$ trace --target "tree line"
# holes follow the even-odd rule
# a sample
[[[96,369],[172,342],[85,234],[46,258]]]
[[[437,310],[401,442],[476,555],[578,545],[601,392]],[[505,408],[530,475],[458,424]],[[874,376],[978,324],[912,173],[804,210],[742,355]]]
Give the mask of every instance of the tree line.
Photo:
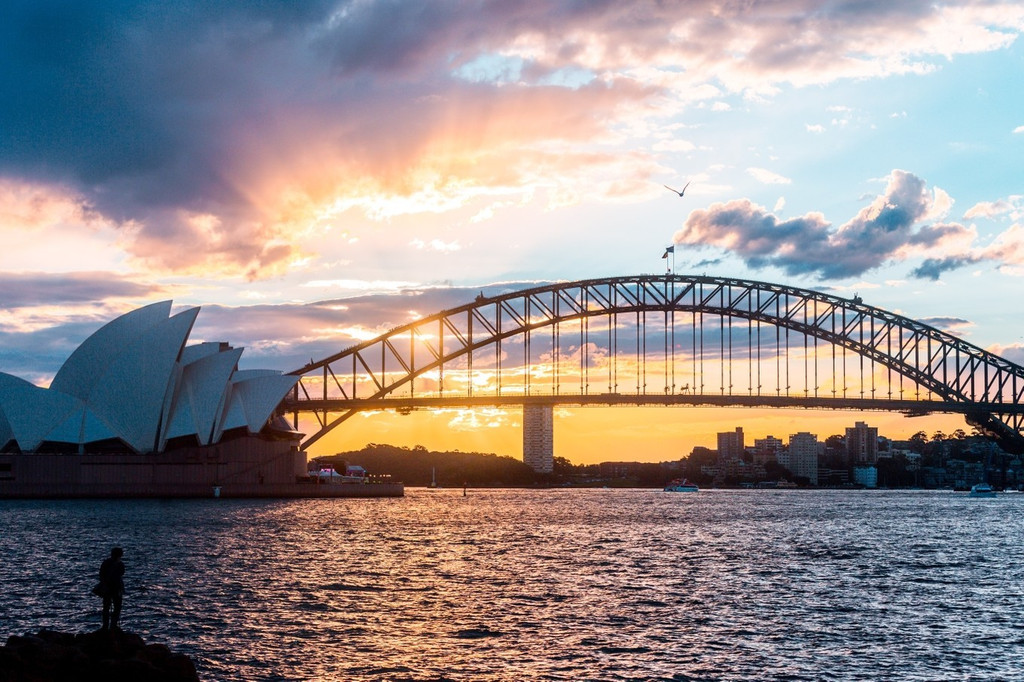
[[[390,475],[392,479],[411,486],[426,486],[434,479],[440,487],[451,487],[526,486],[550,483],[550,477],[536,472],[516,458],[489,453],[450,451],[430,451],[425,446],[404,447],[372,443],[359,450],[343,452],[335,455],[315,458],[321,464],[334,466],[336,470],[343,472],[347,464],[363,466],[371,476]]]
[[[518,458],[490,453],[451,451],[432,451],[423,446],[406,447],[371,443],[360,449],[318,458],[314,461],[343,472],[347,464],[363,466],[372,476],[387,475],[410,486],[427,486],[433,479],[440,487],[514,487],[556,485],[588,486],[593,485],[659,487],[672,479],[685,477],[705,486],[713,482],[704,470],[717,462],[718,452],[698,445],[689,455],[676,460],[658,463],[630,463],[574,464],[564,457],[555,457],[553,471],[549,474],[535,472]],[[907,449],[920,455],[920,461],[913,463],[901,456],[891,456],[886,448],[880,448],[877,464],[879,485],[892,487],[920,485],[919,467],[942,467],[949,458],[978,463],[986,456],[978,444],[990,442],[976,433],[969,435],[958,429],[949,435],[937,431],[930,436],[923,431],[916,433],[905,442]],[[836,470],[847,466],[845,437],[837,434],[825,438],[820,465]],[[765,464],[764,481],[788,480],[807,485],[778,463],[770,461]],[[1007,468],[1007,455],[989,463],[995,470]],[[743,483],[738,480],[726,480],[726,485]],[[752,453],[744,452],[743,458],[751,461]]]

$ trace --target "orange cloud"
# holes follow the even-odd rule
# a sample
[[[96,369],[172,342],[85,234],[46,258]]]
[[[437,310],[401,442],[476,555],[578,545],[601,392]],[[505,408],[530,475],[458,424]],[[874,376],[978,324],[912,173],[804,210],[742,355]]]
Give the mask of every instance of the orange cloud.
[[[1012,2],[980,6],[885,3],[827,5],[807,0],[771,5],[700,0],[689,3],[567,3],[533,0],[521,3],[485,2],[476,7],[355,3],[342,12],[318,4],[227,7],[184,1],[151,16],[128,7],[79,7],[81,21],[43,27],[29,5],[14,7],[6,18],[13,30],[4,54],[10,77],[0,88],[0,95],[19,104],[5,112],[4,174],[50,186],[68,186],[80,205],[120,229],[118,247],[138,268],[187,274],[215,271],[227,277],[259,278],[279,275],[318,252],[316,242],[352,209],[380,223],[405,214],[457,212],[471,206],[475,216],[539,197],[550,208],[591,198],[621,202],[643,198],[662,151],[685,152],[693,142],[666,138],[661,125],[696,104],[724,110],[723,93],[770,98],[786,84],[801,86],[938,69],[937,57],[1003,49],[1024,29],[1024,7]],[[64,218],[82,227],[96,217],[71,213]]]

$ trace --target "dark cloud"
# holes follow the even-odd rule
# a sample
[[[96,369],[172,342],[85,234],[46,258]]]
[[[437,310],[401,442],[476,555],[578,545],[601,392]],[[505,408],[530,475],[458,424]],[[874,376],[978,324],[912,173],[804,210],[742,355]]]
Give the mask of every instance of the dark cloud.
[[[84,304],[113,299],[146,299],[164,292],[161,286],[142,283],[105,272],[74,272],[70,273],[0,273],[0,300],[6,310],[37,306],[54,306]]]
[[[242,57],[247,46],[269,29],[256,30],[262,17],[258,10],[248,17],[219,15],[202,4],[178,3],[157,4],[140,2],[81,3],[44,1],[5,3],[0,28],[3,68],[0,85],[6,104],[0,108],[0,123],[8,134],[0,138],[0,157],[4,170],[44,176],[59,174],[92,188],[127,177],[150,179],[132,186],[139,205],[177,204],[217,178],[211,164],[198,163],[216,157],[218,139],[235,115],[227,108],[247,85],[225,59]],[[155,174],[165,181],[151,185]]]
[[[232,223],[242,221],[252,213],[227,160],[233,158],[237,125],[257,114],[262,90],[271,85],[242,66],[270,59],[282,41],[300,37],[312,13],[324,8],[316,3],[258,2],[232,8],[222,3],[62,2],[5,2],[0,17],[0,95],[0,174],[43,183],[62,183],[79,189],[88,204],[115,222],[133,221],[142,235],[168,243],[180,237],[182,211],[215,214]],[[194,261],[210,244],[191,240]],[[243,264],[253,257],[247,253],[241,257]]]
[[[85,337],[99,326],[82,321],[80,322],[58,324],[30,332],[5,331],[0,327],[0,372],[15,375],[38,385],[47,384],[65,361]]]
[[[130,225],[139,239],[126,242],[136,255],[165,267],[195,265],[212,252],[214,264],[233,265],[251,275],[281,265],[293,254],[278,214],[266,208],[276,193],[299,192],[315,202],[367,175],[394,187],[434,137],[447,133],[487,151],[488,145],[518,147],[501,126],[491,139],[473,130],[502,112],[530,112],[517,118],[525,141],[592,137],[607,126],[617,105],[659,92],[613,76],[620,68],[650,63],[716,71],[719,64],[748,79],[731,87],[777,81],[829,72],[849,74],[847,52],[862,53],[864,35],[880,35],[875,52],[901,30],[910,34],[941,10],[929,2],[784,3],[765,12],[757,3],[722,4],[716,0],[677,3],[565,2],[552,0],[407,3],[396,1],[260,0],[245,3],[33,0],[11,0],[0,5],[0,176],[70,186],[107,219]],[[532,47],[515,88],[467,82],[452,75],[460,66],[503,54],[523,39]],[[531,87],[564,68],[601,71],[600,81],[579,89]],[[216,228],[198,234],[189,222],[196,214],[216,217]],[[268,169],[293,180],[268,190],[258,169]],[[873,230],[904,220],[896,213],[870,221]],[[157,245],[186,240],[191,249],[168,254]],[[557,106],[538,107],[542,94],[561,93]],[[342,178],[312,171],[347,163]]]
[[[902,170],[894,170],[884,194],[859,212],[856,217],[841,227],[835,236],[834,245],[839,248],[847,248],[859,254],[863,248],[889,253],[912,241],[932,241],[912,232],[914,224],[926,216],[931,205],[931,196],[926,190],[924,180]]]
[[[933,258],[925,259],[922,264],[911,271],[911,276],[921,279],[929,279],[935,281],[939,279],[943,273],[971,265],[980,261],[977,257],[970,255],[954,256],[942,258]]]
[[[735,70],[785,79],[787,70],[808,71],[808,62],[846,63],[845,51],[876,31],[909,31],[939,10],[928,2],[785,3],[766,12],[750,2],[727,5],[711,0],[683,3],[561,2],[553,0],[408,3],[399,1],[269,0],[239,3],[201,2],[10,0],[0,10],[0,175],[73,185],[108,219],[133,221],[154,242],[181,239],[181,211],[216,215],[231,239],[253,246],[222,253],[222,258],[260,269],[289,257],[288,249],[267,252],[262,245],[274,240],[252,198],[252,162],[270,159],[287,168],[313,151],[331,147],[340,158],[365,148],[364,157],[411,163],[431,121],[444,121],[452,101],[479,102],[525,89],[489,87],[460,82],[453,71],[481,56],[499,55],[524,37],[538,46],[521,73],[533,85],[563,68],[613,71],[657,58],[662,63],[690,59],[694,66],[729,62]],[[561,105],[566,131],[574,118],[599,121],[613,101],[595,107],[593,90],[581,89]],[[143,257],[158,259],[160,250],[140,247]],[[736,56],[736,35],[750,48]],[[550,138],[552,128],[540,128],[536,139]],[[589,66],[595,50],[600,53],[599,66]],[[209,239],[194,252],[217,247]]]
[[[0,326],[0,371],[20,377],[38,385],[47,384],[62,365],[82,341],[104,324],[125,311],[105,307],[100,304],[86,306],[83,311],[70,316],[65,312],[58,318],[50,317],[45,310],[22,316],[21,321],[27,326],[20,328],[5,324]]]
[[[480,287],[446,287],[411,289],[389,294],[377,294],[303,304],[256,305],[233,307],[204,304],[190,338],[191,343],[203,341],[223,341],[245,349],[242,360],[245,367],[263,367],[289,371],[301,368],[311,360],[320,360],[393,328],[433,314],[472,302],[480,294],[492,296],[544,285],[544,282],[511,282]],[[48,324],[39,324],[32,331],[17,331],[0,327],[0,371],[14,374],[39,384],[50,379],[75,348],[99,328],[124,311],[98,305],[78,315]],[[924,323],[946,330],[962,329],[972,323],[960,318],[937,317],[922,319]],[[751,330],[744,320],[736,320],[729,323],[733,328],[729,336],[737,340],[736,357],[743,357],[743,335]],[[714,327],[705,330],[702,339],[711,348],[717,347],[724,330]],[[534,351],[539,353],[548,339],[541,334],[534,342]],[[686,337],[681,339],[679,353],[688,353]],[[762,358],[772,357],[770,348],[760,350]],[[173,312],[193,306],[178,303]],[[601,340],[595,337],[590,342],[601,347]],[[6,290],[10,284],[6,279],[1,285]],[[510,346],[523,340],[509,339]],[[90,278],[81,277],[74,281],[82,282]]]
[[[9,317],[0,326],[0,372],[10,373],[38,384],[47,383],[75,348],[89,335],[101,326],[134,305],[143,305],[167,293],[161,286],[139,282],[107,272],[30,273],[0,273],[0,300]]]
[[[1024,366],[1024,346],[1020,345],[1013,345],[1009,346],[1000,346],[988,349],[1003,358],[1019,365]]]
[[[747,199],[714,204],[707,209],[699,209],[691,212],[683,228],[674,237],[675,243],[692,246],[718,246],[735,252],[753,267],[772,265],[781,266],[791,274],[800,274],[832,266],[830,259],[821,260],[820,255],[827,247],[830,225],[822,216],[815,215],[782,221]]]
[[[488,144],[451,116],[453,107],[472,121],[486,121],[499,112],[525,107],[534,113],[521,135],[545,140],[564,131],[595,132],[600,112],[616,105],[607,83],[580,89],[575,101],[546,107],[516,99],[538,97],[529,88],[501,89],[468,83],[452,76],[454,67],[500,46],[519,30],[541,30],[552,16],[521,3],[482,2],[472,9],[461,3],[336,2],[174,3],[119,2],[79,3],[45,0],[4,3],[0,18],[0,176],[71,186],[101,215],[132,228],[128,247],[141,259],[170,270],[212,265],[253,276],[283,264],[294,254],[273,194],[299,191],[315,203],[363,175],[394,183],[439,130],[465,135],[465,143]],[[558,15],[599,13],[604,2],[581,8],[558,9]],[[263,186],[267,174],[292,178],[276,188]],[[205,229],[196,230],[196,219],[208,220]],[[543,111],[558,115],[545,125]]]
[[[470,288],[444,287],[418,289],[302,304],[257,305],[234,307],[203,304],[189,342],[223,341],[246,349],[242,361],[244,365],[290,371],[302,367],[312,359],[318,360],[412,320],[472,302],[481,292],[487,297],[544,284],[537,282],[514,282]],[[79,273],[55,276],[40,274],[0,276],[0,297],[10,309],[20,307],[81,304],[75,313],[62,312],[54,318],[46,307],[20,315],[21,326],[0,325],[0,370],[39,383],[47,382],[69,356],[89,335],[128,309],[109,299],[151,297],[138,303],[150,303],[152,295],[163,293],[155,288],[120,280],[105,273]],[[193,306],[186,303],[176,303],[174,313]],[[106,297],[105,303],[93,302]]]
[[[492,296],[543,284],[530,282],[499,284],[473,288],[451,287],[412,289],[393,294],[376,294],[304,304],[259,305],[239,307],[203,306],[192,336],[193,340],[224,341],[247,348],[242,360],[257,366],[290,371],[301,367],[312,359],[319,360],[365,340],[353,334],[356,328],[374,336],[413,321],[415,315],[423,317],[472,302],[478,295]]]
[[[973,323],[965,319],[953,317],[927,317],[918,320],[923,323],[947,332],[959,330],[965,327],[973,326]]]
[[[878,197],[847,223],[835,230],[820,213],[784,220],[747,200],[738,200],[691,212],[683,228],[675,236],[675,243],[696,246],[714,246],[726,249],[741,257],[751,267],[778,267],[791,275],[816,275],[823,278],[845,278],[857,276],[903,256],[901,252],[910,247],[924,249],[937,247],[945,240],[963,236],[966,231],[961,225],[918,225],[927,218],[933,202],[923,180],[905,171],[894,170],[884,194]],[[919,277],[938,276],[943,270],[959,266],[954,258],[941,261],[928,261],[912,273]]]
[[[303,304],[284,304],[231,307],[211,305],[202,308],[191,337],[192,341],[226,341],[237,347],[245,347],[242,361],[245,366],[272,368],[287,371],[299,369],[312,360],[318,361],[395,328],[428,316],[473,302],[478,295],[494,296],[544,285],[548,283],[531,281],[502,283],[480,287],[447,287],[410,289],[395,293],[377,294]],[[531,340],[532,354],[550,351],[550,335],[541,334]],[[702,339],[709,347],[717,347],[723,331],[716,327],[705,329]],[[733,321],[736,340],[750,330],[745,320]],[[523,338],[519,336],[506,340],[504,348],[508,353],[517,344],[523,343]],[[681,355],[689,352],[688,337],[679,339]],[[604,340],[593,336],[589,342],[604,351]],[[761,350],[762,358],[774,357],[766,347]],[[741,343],[737,342],[735,356],[742,357]],[[631,322],[620,319],[619,324],[629,326]],[[572,352],[570,348],[562,347],[562,353]],[[632,337],[631,330],[624,335]]]
[[[452,45],[452,38],[466,33],[458,26],[461,14],[458,7],[450,3],[410,3],[393,0],[386,0],[382,2],[341,3],[340,19],[325,31],[317,42],[317,46],[329,55],[331,63],[338,72],[404,72],[415,71],[433,62]],[[486,3],[475,3],[478,12],[486,12]],[[463,49],[472,52],[475,47],[472,43],[463,43]]]
[[[501,42],[503,35],[546,25],[550,18],[521,3],[478,3],[473,10],[460,3],[349,2],[153,3],[133,1],[94,3],[11,1],[0,10],[0,93],[5,103],[0,109],[0,171],[45,179],[71,180],[96,192],[95,201],[109,216],[125,218],[168,207],[202,211],[221,210],[244,201],[226,163],[236,157],[239,129],[272,133],[279,116],[288,112],[315,122],[337,116],[356,124],[361,112],[379,124],[375,136],[383,143],[394,127],[380,125],[378,114],[402,115],[393,108],[387,81],[369,88],[358,72],[380,75],[398,70],[407,106],[431,89],[412,87],[405,78],[427,70],[433,77],[451,72],[453,55],[466,60]],[[353,79],[330,78],[331,67],[342,73],[357,72]]]

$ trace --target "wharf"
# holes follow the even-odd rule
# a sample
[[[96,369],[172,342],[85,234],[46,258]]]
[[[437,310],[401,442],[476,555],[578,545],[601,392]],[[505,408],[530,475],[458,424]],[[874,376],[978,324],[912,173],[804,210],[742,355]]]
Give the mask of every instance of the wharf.
[[[113,453],[99,454],[44,453],[0,453],[0,499],[147,498],[376,498],[404,496],[404,484],[390,481],[358,483],[338,482],[324,483],[313,480],[307,475],[305,452],[255,447],[250,442],[246,448],[229,448],[221,447],[185,449],[155,454]]]

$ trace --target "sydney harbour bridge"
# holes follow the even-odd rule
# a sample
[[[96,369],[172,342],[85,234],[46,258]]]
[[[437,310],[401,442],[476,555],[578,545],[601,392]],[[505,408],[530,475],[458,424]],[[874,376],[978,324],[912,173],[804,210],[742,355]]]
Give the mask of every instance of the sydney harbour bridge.
[[[303,444],[308,447],[358,412],[373,410],[407,411],[445,407],[521,406],[528,411],[547,410],[546,429],[551,429],[550,411],[554,405],[657,405],[742,406],[893,411],[908,415],[959,413],[1010,452],[1024,452],[1024,368],[930,325],[864,303],[859,297],[847,298],[790,286],[732,278],[667,274],[605,278],[553,284],[488,296],[418,319],[291,372],[301,378],[282,409],[293,414],[297,426],[300,412],[314,415],[317,429]]]

